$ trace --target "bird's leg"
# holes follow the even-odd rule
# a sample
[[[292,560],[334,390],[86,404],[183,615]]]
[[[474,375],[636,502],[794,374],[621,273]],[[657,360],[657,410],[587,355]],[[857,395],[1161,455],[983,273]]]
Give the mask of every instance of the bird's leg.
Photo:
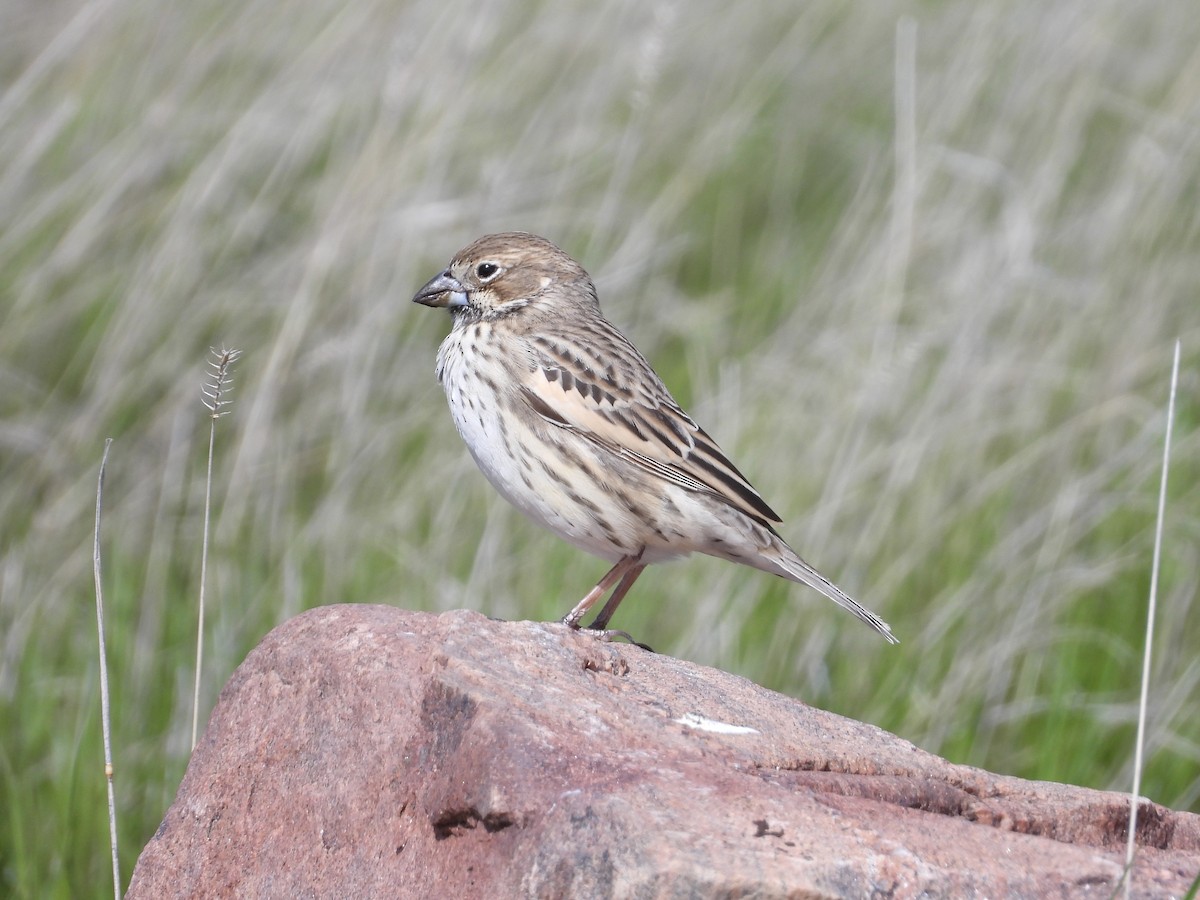
[[[642,568],[639,563],[641,557],[641,552],[635,556],[627,556],[620,559],[584,597],[561,621],[571,629],[578,630],[582,619],[593,605],[619,581],[624,584],[623,580],[630,569],[636,566],[639,573]],[[611,612],[606,604],[605,611]],[[616,604],[612,604],[614,610]]]
[[[598,616],[585,630],[594,634],[599,639],[607,642],[618,638],[623,639],[636,646],[649,652],[654,652],[651,647],[644,643],[636,641],[627,631],[606,628],[608,623],[616,609],[634,582],[646,566],[642,564],[637,564],[624,573],[620,582]]]
[[[645,565],[635,561],[635,565],[624,572],[619,583],[595,620],[588,626],[588,630],[602,631],[607,629],[607,625],[624,597],[645,568]]]
[[[648,646],[636,641],[627,632],[607,629],[607,624],[622,600],[645,567],[641,560],[644,550],[637,554],[624,557],[615,564],[562,621],[570,628],[580,630],[580,623],[591,607],[609,590],[613,588],[613,593],[591,625],[584,630],[605,641],[621,638],[653,653]]]

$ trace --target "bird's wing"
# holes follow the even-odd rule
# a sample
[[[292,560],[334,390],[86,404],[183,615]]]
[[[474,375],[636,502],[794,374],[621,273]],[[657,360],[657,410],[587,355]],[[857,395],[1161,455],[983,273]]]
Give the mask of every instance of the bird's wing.
[[[635,464],[647,472],[685,488],[710,494],[769,528],[781,520],[711,438],[679,406],[642,356],[617,330],[604,321],[605,329],[557,339],[538,336],[531,341],[533,367],[520,387],[523,399],[535,412],[553,425],[573,430],[607,452]]]

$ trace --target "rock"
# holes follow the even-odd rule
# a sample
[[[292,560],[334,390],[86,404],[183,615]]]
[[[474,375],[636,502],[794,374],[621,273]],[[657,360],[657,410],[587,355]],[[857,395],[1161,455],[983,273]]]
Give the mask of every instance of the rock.
[[[1004,777],[946,762],[882,730],[806,706],[735,676],[620,644],[605,644],[556,624],[495,622],[473,612],[426,614],[379,606],[344,605],[314,609],[277,628],[250,654],[225,687],[172,806],[138,860],[127,898],[212,897],[818,897],[1111,896],[1122,875],[1128,804],[1125,795]],[[1200,869],[1200,817],[1144,802],[1138,814],[1137,897],[1181,896]]]

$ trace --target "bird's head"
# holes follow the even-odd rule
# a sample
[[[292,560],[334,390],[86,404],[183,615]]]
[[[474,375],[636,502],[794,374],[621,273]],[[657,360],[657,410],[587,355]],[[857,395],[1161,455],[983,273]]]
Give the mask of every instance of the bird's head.
[[[586,271],[568,255],[548,240],[529,233],[512,232],[483,236],[455,254],[447,268],[426,283],[413,298],[414,302],[429,306],[446,308],[456,317],[463,315],[472,320],[489,319],[511,314],[530,306],[548,307],[570,303],[591,303],[598,307],[595,289]],[[576,286],[575,290],[565,291],[556,289],[567,285]]]

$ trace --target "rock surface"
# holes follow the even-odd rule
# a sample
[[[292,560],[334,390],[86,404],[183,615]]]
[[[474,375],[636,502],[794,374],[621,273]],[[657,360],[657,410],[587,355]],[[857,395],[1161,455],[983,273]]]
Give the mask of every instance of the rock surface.
[[[604,644],[555,624],[493,622],[471,611],[436,615],[357,605],[316,608],[278,627],[251,653],[226,685],[171,808],[138,861],[127,897],[739,897],[1110,897],[1121,876],[1129,802],[1124,795],[1005,777],[949,763],[875,727],[823,712],[732,675],[624,645]],[[1182,896],[1200,868],[1200,817],[1144,802],[1139,812],[1136,897]]]

